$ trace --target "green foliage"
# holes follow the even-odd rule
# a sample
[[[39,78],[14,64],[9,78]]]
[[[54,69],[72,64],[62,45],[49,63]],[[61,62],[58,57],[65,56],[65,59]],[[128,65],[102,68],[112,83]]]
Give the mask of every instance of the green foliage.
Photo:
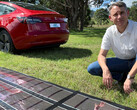
[[[108,11],[106,9],[100,8],[102,9],[98,9],[94,14],[94,18],[98,25],[101,25],[109,23],[108,16]]]
[[[84,21],[84,26],[88,26],[89,25],[91,20],[91,16],[89,15],[91,15],[91,11],[88,7],[87,11]]]
[[[137,7],[137,1],[133,1],[132,3],[132,7],[133,6]]]
[[[130,9],[130,12],[129,19],[136,21],[137,21],[137,7],[133,5]]]
[[[92,18],[89,24],[90,27],[94,27],[92,26],[95,25],[95,23],[93,19]]]

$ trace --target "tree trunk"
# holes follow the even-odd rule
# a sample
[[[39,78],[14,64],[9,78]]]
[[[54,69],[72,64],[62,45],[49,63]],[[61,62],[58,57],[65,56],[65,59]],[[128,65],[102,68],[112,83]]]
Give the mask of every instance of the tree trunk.
[[[78,1],[80,0],[66,0],[66,4],[70,6],[71,7],[67,7],[68,15],[69,23],[68,21],[69,28],[73,30],[77,30],[78,28],[78,22],[79,14]]]
[[[85,19],[88,6],[88,0],[84,0],[82,1],[81,1],[80,7],[81,5],[81,10],[80,13],[81,11],[80,16],[80,31],[83,31],[84,25],[84,23]]]

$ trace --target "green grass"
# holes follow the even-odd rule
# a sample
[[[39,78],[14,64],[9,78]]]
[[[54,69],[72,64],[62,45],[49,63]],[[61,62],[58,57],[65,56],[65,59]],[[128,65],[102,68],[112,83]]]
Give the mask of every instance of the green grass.
[[[101,98],[123,105],[137,109],[137,84],[133,84],[135,91],[128,95],[123,92],[123,88],[122,85],[114,85],[112,89],[111,90],[107,90],[102,84],[102,78],[100,77],[92,76],[87,72],[87,68],[89,64],[97,60],[97,56],[99,52],[103,34],[105,33],[106,28],[85,28],[83,32],[71,32],[70,35],[69,41],[65,44],[60,47],[61,48],[56,48],[40,49],[23,51],[21,55],[16,55],[0,52],[0,63],[1,67],[4,67],[36,77],[59,85],[67,88],[80,91],[96,97]],[[108,55],[108,57],[110,57],[114,56],[113,52],[111,50]]]

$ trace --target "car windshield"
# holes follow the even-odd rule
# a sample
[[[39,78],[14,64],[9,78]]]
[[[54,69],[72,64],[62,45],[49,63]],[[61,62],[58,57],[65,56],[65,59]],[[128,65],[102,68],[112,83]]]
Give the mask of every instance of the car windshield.
[[[42,5],[37,5],[29,3],[19,2],[12,2],[12,3],[27,9],[33,10],[37,10],[50,11],[54,11]]]

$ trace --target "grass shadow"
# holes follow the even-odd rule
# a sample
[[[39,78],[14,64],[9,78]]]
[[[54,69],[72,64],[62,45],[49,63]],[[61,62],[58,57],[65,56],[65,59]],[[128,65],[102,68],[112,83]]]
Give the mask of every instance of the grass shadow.
[[[20,55],[32,58],[39,58],[46,59],[57,60],[61,60],[68,59],[68,60],[76,58],[81,58],[89,56],[92,54],[91,50],[80,48],[64,47],[60,47],[58,48],[47,48],[37,49],[33,49],[25,50],[20,53]]]
[[[125,93],[123,88],[123,84],[122,83],[118,83],[114,85],[113,86],[110,90],[118,91],[125,97],[129,96],[129,94]],[[133,83],[131,88],[136,92],[137,92],[137,83]],[[101,89],[106,90],[107,90],[106,86],[102,84],[100,86]]]
[[[132,86],[132,88],[135,89],[133,90],[137,92],[137,83],[133,83]]]

